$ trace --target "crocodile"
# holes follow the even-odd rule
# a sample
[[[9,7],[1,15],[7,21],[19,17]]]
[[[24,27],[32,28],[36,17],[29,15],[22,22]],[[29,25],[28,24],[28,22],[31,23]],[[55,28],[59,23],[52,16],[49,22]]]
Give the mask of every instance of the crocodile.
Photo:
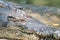
[[[9,6],[11,6],[12,5],[8,5],[8,7],[10,7],[9,9],[10,11],[10,9],[11,8],[12,11],[16,13],[11,13],[11,10],[10,13],[9,15],[9,12],[5,13],[0,13],[0,27],[6,27],[13,26],[13,27],[17,26],[25,28],[27,28],[27,30],[31,30],[35,31],[35,34],[39,36],[39,39],[41,35],[43,38],[49,37],[53,39],[53,38],[59,40],[60,40],[60,28],[56,28],[52,27],[49,25],[47,25],[39,21],[31,16],[27,15],[26,14],[24,11],[18,8],[13,6],[11,7]],[[21,14],[22,14],[26,15],[24,17],[23,15],[21,19]],[[20,10],[19,13],[17,12],[16,11],[16,10]],[[12,10],[13,9],[14,7],[14,10]],[[44,39],[47,40],[49,39]],[[3,3],[4,5],[4,2]],[[5,4],[5,6],[6,6],[6,5]],[[4,11],[3,10],[3,12],[4,12]],[[13,15],[12,16],[12,14],[13,14]],[[18,15],[18,16],[17,17],[17,15]]]

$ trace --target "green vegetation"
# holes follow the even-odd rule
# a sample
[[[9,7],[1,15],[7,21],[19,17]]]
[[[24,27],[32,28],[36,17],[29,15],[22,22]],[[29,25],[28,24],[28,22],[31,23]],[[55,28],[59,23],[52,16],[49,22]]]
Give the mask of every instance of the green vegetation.
[[[60,0],[7,0],[10,1],[23,4],[28,4],[39,5],[44,5],[51,6],[60,7]]]

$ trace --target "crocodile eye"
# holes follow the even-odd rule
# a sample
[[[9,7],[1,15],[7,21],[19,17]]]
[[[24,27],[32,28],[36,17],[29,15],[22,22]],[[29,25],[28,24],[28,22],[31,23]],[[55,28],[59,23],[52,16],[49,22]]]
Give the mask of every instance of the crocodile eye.
[[[16,22],[16,18],[11,16],[9,16],[6,18],[10,21]]]
[[[8,18],[12,18],[15,19],[15,17],[9,16],[8,17]]]
[[[23,10],[22,6],[21,8],[19,8],[17,9]]]

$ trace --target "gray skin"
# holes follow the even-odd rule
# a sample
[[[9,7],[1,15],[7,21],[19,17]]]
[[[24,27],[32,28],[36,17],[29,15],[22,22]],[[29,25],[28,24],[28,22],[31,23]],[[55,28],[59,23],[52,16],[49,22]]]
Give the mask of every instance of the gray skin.
[[[43,36],[44,37],[48,36],[53,37],[59,39],[60,39],[60,29],[52,27],[49,25],[44,24],[34,18],[29,18],[26,22],[25,27],[29,28],[27,29],[29,30],[33,30],[38,34]]]
[[[26,18],[26,20],[24,19],[23,21],[25,21],[25,22],[21,22],[20,19],[18,19],[15,17],[15,15],[9,16],[9,14],[8,13],[0,13],[0,25],[1,27],[7,27],[8,24],[12,25],[14,27],[14,26],[21,26],[21,25],[28,28],[28,30],[32,30],[36,32],[36,34],[38,34],[38,35],[42,35],[42,36],[49,36],[52,35],[54,38],[57,38],[60,39],[60,31],[59,31],[60,29],[54,28],[48,25],[42,23],[34,18],[30,17],[28,19]],[[13,6],[10,6],[8,5],[9,7],[14,8]],[[21,15],[19,14],[19,15]],[[17,14],[18,14],[18,13]],[[15,21],[14,21],[15,20]],[[53,35],[52,34],[53,34]]]
[[[21,27],[22,25],[24,28],[27,28],[28,30],[32,30],[35,31],[37,35],[38,34],[38,35],[42,35],[44,38],[45,36],[51,36],[52,35],[55,38],[55,37],[59,39],[60,37],[59,35],[60,35],[60,31],[59,30],[60,30],[60,29],[55,28],[45,24],[44,24],[34,18],[30,17],[26,18],[26,20],[24,19],[23,21],[25,21],[25,22],[20,21],[20,19],[17,20],[17,18],[16,17],[14,17],[14,15],[11,16],[8,15],[8,13],[2,13],[0,14],[0,27],[5,27],[6,28],[6,27],[9,27],[9,25],[15,27],[17,26]],[[13,19],[15,19],[13,20]],[[14,21],[14,20],[16,20]],[[57,32],[57,31],[59,31]],[[57,36],[57,37],[56,36]]]

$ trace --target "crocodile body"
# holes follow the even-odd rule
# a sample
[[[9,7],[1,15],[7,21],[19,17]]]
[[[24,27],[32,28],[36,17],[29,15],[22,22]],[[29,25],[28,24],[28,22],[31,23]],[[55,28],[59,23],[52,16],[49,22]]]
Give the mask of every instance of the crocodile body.
[[[60,36],[59,36],[60,34],[59,33],[60,33],[60,31],[59,31],[60,29],[56,28],[50,26],[42,23],[34,18],[32,18],[33,17],[26,19],[26,21],[23,23],[21,21],[16,21],[17,22],[9,21],[9,20],[7,20],[8,19],[7,17],[9,16],[7,13],[3,14],[0,15],[0,25],[2,25],[2,27],[7,27],[8,24],[11,26],[15,27],[15,26],[21,26],[21,25],[24,26],[24,28],[27,28],[27,30],[32,30],[35,31],[37,35],[38,34],[38,35],[42,35],[44,38],[45,36],[51,36],[52,35],[55,38],[55,36],[58,36],[58,39],[60,39]],[[20,19],[17,19],[20,20]],[[12,17],[14,17],[12,16]],[[25,23],[25,24],[24,23]],[[24,24],[24,25],[23,24]],[[0,26],[1,27],[1,26]],[[9,26],[8,26],[9,27]],[[58,31],[58,32],[57,32]],[[52,34],[53,34],[53,35]]]
[[[25,25],[28,29],[29,30],[33,30],[37,33],[35,34],[42,35],[44,37],[49,36],[55,38],[56,34],[57,36],[58,34],[57,39],[60,39],[59,34],[60,36],[60,29],[52,27],[48,25],[44,24],[33,18],[29,18],[31,19],[28,19]]]
[[[20,17],[17,15],[17,17],[16,17],[16,14],[9,16],[10,14],[9,13],[0,13],[0,25],[2,25],[2,27],[7,27],[8,24],[13,26],[21,26],[21,25],[24,26],[24,29],[26,27],[28,30],[32,30],[36,32],[36,34],[38,34],[38,35],[42,35],[44,38],[45,36],[52,36],[53,38],[60,39],[60,29],[57,28],[55,28],[48,25],[42,23],[34,18],[32,17],[29,17],[28,18],[26,17],[23,21],[25,21],[25,22],[21,22],[20,19],[19,19]],[[9,18],[15,19],[15,21],[14,20],[9,20]],[[21,13],[19,15],[21,15]],[[56,38],[57,35],[57,38]],[[18,19],[17,18],[18,17]],[[25,20],[25,19],[27,19]],[[21,11],[20,11],[21,12]],[[17,13],[18,14],[18,13]]]

